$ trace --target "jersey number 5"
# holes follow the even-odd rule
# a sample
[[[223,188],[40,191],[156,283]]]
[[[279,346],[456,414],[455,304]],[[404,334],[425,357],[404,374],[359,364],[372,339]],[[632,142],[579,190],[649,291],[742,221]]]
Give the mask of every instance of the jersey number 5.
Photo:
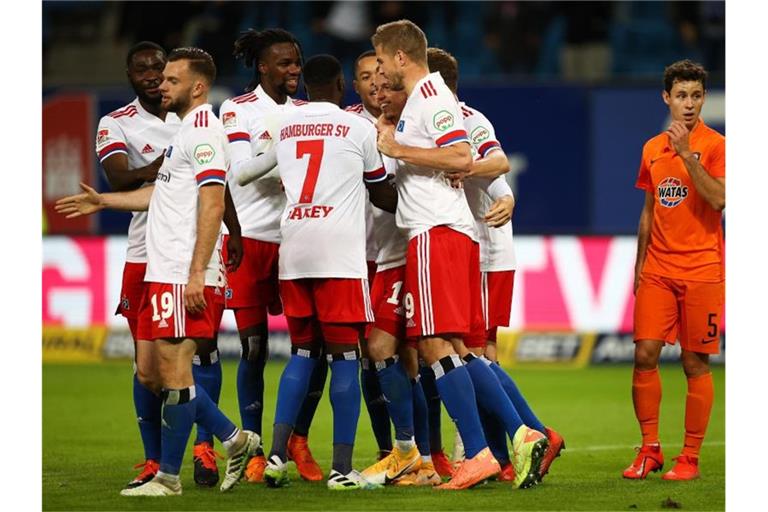
[[[296,158],[301,159],[304,155],[309,154],[309,162],[299,201],[301,203],[312,203],[312,201],[319,173],[324,150],[324,140],[319,139],[315,140],[306,140],[297,142],[296,151]]]

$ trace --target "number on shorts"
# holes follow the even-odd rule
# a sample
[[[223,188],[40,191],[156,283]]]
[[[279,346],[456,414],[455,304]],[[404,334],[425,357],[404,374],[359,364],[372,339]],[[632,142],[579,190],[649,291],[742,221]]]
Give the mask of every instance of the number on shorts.
[[[307,173],[302,188],[299,203],[311,203],[312,201],[319,174],[322,159],[324,151],[324,140],[318,139],[316,140],[305,140],[297,142],[296,151],[296,158],[301,159],[306,153],[310,155],[308,164]]]
[[[414,315],[414,302],[413,295],[409,292],[405,294],[404,299],[405,314],[406,318],[411,319]]]
[[[387,303],[395,305],[399,305],[399,298],[403,282],[401,281],[396,281],[392,286],[393,291],[391,296],[387,299]]]
[[[171,317],[173,313],[173,295],[169,292],[163,292],[160,297],[160,303],[161,311],[158,313],[157,294],[152,294],[151,301],[153,309],[153,315],[152,320],[157,321]]]
[[[707,333],[708,338],[714,338],[718,336],[717,313],[708,313],[708,325],[710,329]]]

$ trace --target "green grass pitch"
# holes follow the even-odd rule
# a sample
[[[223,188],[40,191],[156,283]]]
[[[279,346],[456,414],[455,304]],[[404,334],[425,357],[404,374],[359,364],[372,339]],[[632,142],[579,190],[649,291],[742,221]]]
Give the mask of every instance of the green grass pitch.
[[[716,398],[701,457],[702,478],[692,482],[664,482],[656,472],[645,481],[623,481],[620,474],[634,456],[632,447],[640,442],[632,410],[629,366],[594,367],[582,370],[544,369],[515,370],[514,376],[541,419],[564,435],[567,447],[541,485],[527,490],[512,490],[508,484],[492,482],[469,491],[439,492],[429,488],[409,489],[387,488],[375,491],[339,493],[326,490],[325,483],[309,484],[300,480],[291,464],[292,484],[285,489],[268,489],[264,485],[240,484],[231,493],[221,494],[218,489],[196,488],[192,478],[191,444],[182,469],[183,496],[163,499],[119,497],[119,490],[136,474],[132,466],[143,458],[132,405],[130,361],[88,365],[43,365],[43,510],[383,510],[659,510],[667,497],[682,505],[684,510],[723,510],[725,506],[725,370],[721,367],[714,369]],[[686,380],[678,364],[662,368],[663,390],[660,431],[669,469],[682,444]],[[326,472],[330,464],[332,419],[326,392],[318,410],[310,436],[310,447]],[[361,470],[374,460],[376,449],[365,409],[362,405],[355,450],[355,467]],[[225,362],[221,405],[225,413],[238,424],[235,385],[236,362]],[[267,365],[264,426],[272,425],[277,387],[283,361]],[[444,412],[443,440],[449,446],[453,439],[453,426]],[[271,442],[267,428],[266,447]]]

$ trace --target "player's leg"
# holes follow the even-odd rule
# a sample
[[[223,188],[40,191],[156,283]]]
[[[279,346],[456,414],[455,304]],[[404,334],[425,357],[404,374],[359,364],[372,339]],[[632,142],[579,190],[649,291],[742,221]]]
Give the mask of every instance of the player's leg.
[[[197,343],[196,351],[193,360],[192,372],[195,383],[203,388],[214,404],[218,405],[220,397],[222,382],[222,372],[216,338],[212,339],[200,339]],[[194,481],[199,485],[211,487],[218,483],[219,475],[216,458],[223,458],[214,449],[213,434],[205,429],[203,425],[198,424],[193,451],[194,475]]]
[[[632,394],[634,410],[642,436],[642,444],[634,461],[623,473],[624,478],[643,479],[651,472],[660,471],[665,463],[659,440],[658,426],[662,387],[658,367],[658,360],[665,341],[673,343],[677,335],[677,328],[679,315],[677,298],[667,279],[656,276],[642,274],[637,292],[634,313],[634,336],[635,342],[634,365],[632,380]]]
[[[377,460],[381,460],[391,452],[393,447],[389,414],[387,410],[386,400],[380,386],[375,367],[369,356],[367,337],[360,340],[361,358],[361,371],[360,375],[363,398],[370,418],[372,430],[378,446]]]
[[[431,456],[436,469],[438,473],[441,477],[451,477],[453,474],[453,467],[450,461],[443,451],[441,429],[442,404],[440,398],[435,382],[435,375],[431,367],[425,364],[421,364],[419,372],[420,374],[420,379],[427,403]]]
[[[306,395],[301,405],[288,446],[288,458],[293,460],[302,479],[309,481],[319,481],[323,479],[323,474],[322,470],[312,454],[308,444],[309,430],[324,390],[328,371],[324,348],[320,354],[310,379]]]
[[[724,300],[724,283],[705,283],[681,282],[684,292],[681,316],[680,342],[682,346],[681,360],[687,381],[687,389],[685,413],[685,435],[683,448],[673,468],[662,476],[665,480],[691,480],[699,477],[698,463],[700,450],[708,425],[714,398],[714,388],[709,363],[709,355],[719,353],[720,317]]]

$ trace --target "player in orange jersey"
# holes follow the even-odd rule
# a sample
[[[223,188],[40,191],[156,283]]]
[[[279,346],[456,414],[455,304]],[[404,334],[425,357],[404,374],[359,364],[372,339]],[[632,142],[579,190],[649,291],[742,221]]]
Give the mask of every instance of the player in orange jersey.
[[[649,472],[662,470],[664,459],[658,437],[658,424],[661,384],[658,369],[659,355],[664,344],[680,341],[682,350],[681,359],[688,385],[686,401],[684,447],[673,468],[661,477],[666,480],[689,480],[699,477],[698,458],[713,403],[713,385],[709,365],[709,355],[719,353],[720,324],[724,301],[724,258],[721,213],[725,206],[725,137],[703,123],[699,115],[705,100],[707,74],[703,66],[684,59],[665,68],[663,100],[669,106],[672,122],[667,130],[651,139],[644,146],[636,187],[645,190],[645,204],[639,222],[635,285],[633,403],[642,434],[642,445],[635,460],[623,473],[624,478],[643,479]]]

